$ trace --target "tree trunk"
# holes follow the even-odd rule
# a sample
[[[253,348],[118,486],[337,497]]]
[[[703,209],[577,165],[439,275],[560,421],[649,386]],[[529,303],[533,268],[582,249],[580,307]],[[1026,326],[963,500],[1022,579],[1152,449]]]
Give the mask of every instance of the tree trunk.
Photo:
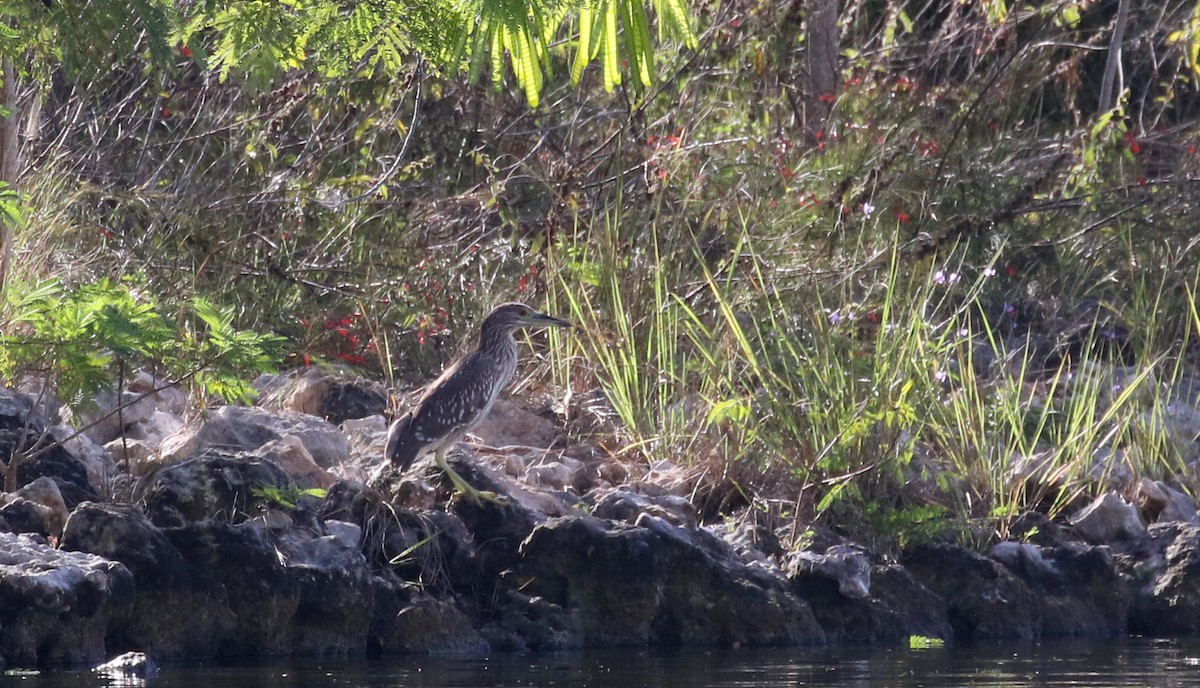
[[[1099,112],[1103,113],[1113,109],[1120,93],[1123,89],[1123,82],[1118,90],[1114,90],[1118,75],[1121,71],[1121,63],[1122,45],[1128,21],[1130,6],[1129,0],[1120,0],[1112,38],[1101,85],[1101,91],[1098,106]]]
[[[839,59],[838,0],[811,0],[809,7],[805,50],[807,71],[807,82],[805,92],[805,129],[811,141],[817,142],[824,138],[826,125],[838,92],[839,78]]]

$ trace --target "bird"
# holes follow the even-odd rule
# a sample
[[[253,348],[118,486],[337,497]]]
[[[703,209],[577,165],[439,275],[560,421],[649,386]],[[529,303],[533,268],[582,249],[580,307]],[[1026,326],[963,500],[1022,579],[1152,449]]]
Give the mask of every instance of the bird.
[[[502,502],[494,493],[478,490],[467,483],[445,460],[446,451],[486,417],[502,389],[506,387],[516,371],[519,355],[514,333],[524,327],[572,327],[568,321],[539,312],[522,303],[510,302],[495,306],[483,320],[476,349],[451,364],[423,392],[412,410],[396,419],[389,428],[384,456],[401,471],[407,470],[417,458],[431,451],[435,452],[435,463],[450,480],[458,492],[478,503],[485,501]]]

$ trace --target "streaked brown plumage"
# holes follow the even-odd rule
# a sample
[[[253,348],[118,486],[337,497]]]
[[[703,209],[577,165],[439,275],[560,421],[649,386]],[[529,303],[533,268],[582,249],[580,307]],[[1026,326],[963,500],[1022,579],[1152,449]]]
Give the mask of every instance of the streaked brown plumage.
[[[434,450],[437,463],[460,491],[476,499],[489,497],[468,485],[445,462],[445,452],[465,435],[487,415],[499,394],[515,373],[518,360],[518,348],[513,334],[519,328],[545,326],[571,327],[566,321],[540,313],[520,303],[505,303],[493,309],[485,319],[481,328],[478,348],[449,366],[424,392],[413,409],[396,420],[389,429],[385,457],[404,471],[423,454]]]

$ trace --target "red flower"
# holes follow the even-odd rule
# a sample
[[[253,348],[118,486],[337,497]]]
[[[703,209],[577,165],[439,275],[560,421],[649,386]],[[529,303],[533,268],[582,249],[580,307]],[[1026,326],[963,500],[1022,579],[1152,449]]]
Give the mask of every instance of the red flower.
[[[818,103],[824,103],[833,104],[836,100],[835,95],[831,93],[823,93],[818,96]]]
[[[186,58],[190,59],[193,57],[193,53],[187,45],[181,45],[180,49],[180,53]]]
[[[1131,153],[1135,155],[1140,154],[1142,150],[1140,144],[1136,138],[1131,132],[1127,132],[1124,137]]]
[[[902,210],[897,210],[897,218],[900,223],[907,223],[911,220],[910,215]]]

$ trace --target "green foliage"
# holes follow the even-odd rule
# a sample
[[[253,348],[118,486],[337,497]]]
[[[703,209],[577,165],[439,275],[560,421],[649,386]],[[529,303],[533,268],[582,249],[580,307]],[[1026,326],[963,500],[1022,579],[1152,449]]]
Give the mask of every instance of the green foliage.
[[[216,308],[203,299],[196,299],[192,311],[195,321],[188,320],[182,329],[168,316],[158,301],[128,281],[118,282],[105,278],[95,283],[72,288],[55,279],[10,289],[0,336],[0,375],[10,383],[26,374],[46,376],[55,382],[61,399],[74,405],[86,403],[89,394],[120,380],[140,366],[158,367],[174,377],[174,382],[189,382],[199,391],[215,394],[230,402],[251,400],[254,393],[244,376],[272,370],[281,341],[275,336],[236,330],[232,323],[232,310]]]
[[[605,87],[609,90],[622,82],[619,60],[628,60],[635,90],[650,85],[655,75],[648,16],[651,6],[658,17],[659,40],[675,39],[694,49],[698,43],[684,0],[587,0],[571,2],[529,2],[525,0],[390,0],[374,3],[358,3],[348,9],[327,0],[243,0],[207,3],[180,32],[180,40],[192,47],[209,28],[216,33],[206,61],[224,81],[236,70],[258,81],[281,70],[309,67],[332,79],[377,70],[398,75],[417,54],[452,74],[465,67],[473,84],[479,78],[485,63],[489,63],[492,83],[499,91],[505,77],[505,54],[530,106],[537,107],[553,64],[553,45],[574,13],[578,18],[572,27],[580,36],[571,71],[573,83],[578,84],[586,64],[599,57],[602,61]]]
[[[0,181],[0,223],[16,227],[24,224],[24,203],[20,194],[4,181]]]
[[[915,650],[935,649],[944,647],[945,641],[939,638],[922,636],[918,635],[909,636],[909,648]]]
[[[180,21],[177,3],[170,0],[56,0],[48,3],[32,2],[7,2],[0,6],[0,27],[0,54],[11,58],[30,75],[43,80],[54,62],[63,65],[71,73],[87,81],[109,70],[114,61],[145,52],[153,63],[165,66],[170,58],[172,33]],[[33,62],[25,63],[25,57],[33,57]]]
[[[256,498],[263,501],[288,510],[294,510],[302,497],[311,497],[322,500],[328,492],[321,488],[301,488],[293,482],[281,487],[272,485],[260,485],[252,487],[251,494]]]

